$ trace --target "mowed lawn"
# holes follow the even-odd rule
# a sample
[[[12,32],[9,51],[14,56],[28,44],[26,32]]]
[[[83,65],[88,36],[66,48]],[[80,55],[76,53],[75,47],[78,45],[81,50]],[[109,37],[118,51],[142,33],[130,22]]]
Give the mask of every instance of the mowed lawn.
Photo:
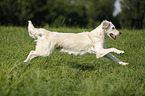
[[[116,54],[112,53],[121,60],[130,64],[126,66],[124,66],[117,64],[112,61],[106,61],[102,59],[96,59],[95,54],[81,55],[76,56],[72,54],[70,55],[66,53],[53,52],[49,57],[38,57],[34,59],[28,63],[23,62],[26,58],[31,50],[35,50],[35,43],[33,38],[29,37],[27,30],[27,28],[19,27],[7,27],[1,26],[0,29],[0,96],[145,96],[145,30],[125,30],[127,29],[118,30],[122,32],[122,35],[117,37],[116,42],[107,37],[107,48],[113,47],[125,51],[125,54],[121,55]],[[91,31],[91,29],[67,28],[45,28],[52,31],[65,32],[73,32],[75,33],[85,31]]]

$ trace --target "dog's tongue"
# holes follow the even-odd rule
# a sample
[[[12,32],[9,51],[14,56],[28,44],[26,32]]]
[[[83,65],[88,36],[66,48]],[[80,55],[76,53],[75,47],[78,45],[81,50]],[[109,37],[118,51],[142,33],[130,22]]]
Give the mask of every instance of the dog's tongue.
[[[116,40],[116,36],[114,34],[110,34],[111,39]]]
[[[115,40],[116,36],[112,34],[112,36]]]

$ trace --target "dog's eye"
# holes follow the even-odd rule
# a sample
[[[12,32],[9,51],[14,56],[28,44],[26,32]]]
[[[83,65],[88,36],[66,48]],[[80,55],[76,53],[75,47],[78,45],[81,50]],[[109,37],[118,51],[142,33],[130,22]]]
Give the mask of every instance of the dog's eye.
[[[115,29],[113,26],[112,29]]]

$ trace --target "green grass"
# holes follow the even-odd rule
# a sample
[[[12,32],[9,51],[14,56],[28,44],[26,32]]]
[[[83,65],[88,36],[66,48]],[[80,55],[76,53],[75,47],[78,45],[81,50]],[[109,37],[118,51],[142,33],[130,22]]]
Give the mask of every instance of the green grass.
[[[123,32],[120,37],[118,36],[116,42],[108,38],[107,47],[114,47],[118,49],[124,50],[126,53],[123,55],[113,54],[121,60],[131,64],[124,66],[117,64],[112,61],[107,62],[101,59],[96,59],[95,54],[83,55],[74,56],[76,55],[70,55],[66,53],[53,52],[49,57],[38,57],[34,59],[28,63],[23,62],[26,58],[30,51],[35,49],[35,43],[32,38],[28,36],[27,28],[17,27],[7,27],[1,26],[0,29],[0,96],[141,96],[145,95],[145,35],[145,30],[119,30]],[[60,28],[46,28],[52,31],[73,32],[90,31],[90,29]]]

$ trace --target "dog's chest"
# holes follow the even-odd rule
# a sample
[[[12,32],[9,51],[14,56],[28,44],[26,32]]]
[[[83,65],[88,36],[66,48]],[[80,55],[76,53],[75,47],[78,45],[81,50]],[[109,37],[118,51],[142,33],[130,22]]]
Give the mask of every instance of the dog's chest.
[[[88,42],[90,43],[85,42],[87,43],[77,43],[70,45],[71,44],[67,45],[69,44],[65,44],[65,46],[60,46],[62,47],[57,48],[58,51],[63,52],[70,54],[78,55],[78,54],[82,55],[88,53],[94,53],[94,45],[93,47],[92,43]]]

